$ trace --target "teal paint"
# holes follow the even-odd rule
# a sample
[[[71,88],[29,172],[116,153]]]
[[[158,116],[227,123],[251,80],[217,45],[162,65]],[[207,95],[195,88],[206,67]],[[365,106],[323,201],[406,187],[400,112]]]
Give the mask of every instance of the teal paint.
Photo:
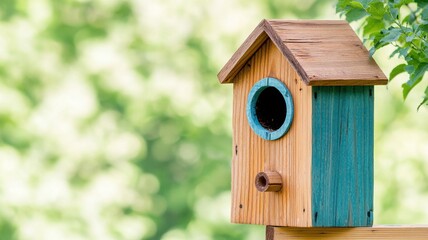
[[[312,133],[312,222],[315,227],[346,227],[371,226],[373,222],[373,118],[374,112],[373,108],[374,100],[373,86],[338,86],[334,87],[313,87]]]
[[[294,114],[294,107],[292,97],[290,92],[284,83],[275,78],[264,78],[257,82],[256,82],[250,91],[247,101],[246,110],[248,122],[254,132],[261,137],[266,140],[275,140],[280,138],[287,133],[292,123],[293,118]],[[277,89],[281,94],[284,99],[286,108],[286,113],[284,122],[279,129],[273,131],[265,128],[261,125],[258,119],[256,112],[256,104],[261,93],[269,87],[273,87]]]

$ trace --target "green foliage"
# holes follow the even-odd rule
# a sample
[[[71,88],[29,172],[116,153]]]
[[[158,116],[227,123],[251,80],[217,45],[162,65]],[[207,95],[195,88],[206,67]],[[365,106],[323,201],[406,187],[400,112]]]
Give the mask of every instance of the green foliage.
[[[407,65],[405,64],[400,64],[396,66],[391,72],[389,77],[389,81],[393,80],[396,76],[406,71],[406,69],[405,69]]]
[[[405,60],[405,65],[400,64],[390,74],[390,81],[405,70],[409,76],[408,80],[402,84],[402,90],[404,99],[406,99],[410,91],[416,86],[421,83],[427,70],[428,60],[428,5],[426,1],[418,0],[414,1],[410,0],[339,0],[336,8],[337,12],[345,16],[349,22],[360,20],[363,34],[365,39],[371,47],[369,51],[371,55],[384,46],[391,45],[395,47],[395,50],[391,56],[392,57],[397,55]],[[428,86],[425,91],[424,99],[417,108],[427,103],[428,95]]]
[[[312,1],[302,5],[299,0],[289,1],[274,0],[256,2],[220,0],[153,1],[147,0],[48,0],[30,1],[0,0],[0,239],[73,239],[116,239],[136,240],[149,239],[173,240],[196,239],[262,239],[264,234],[263,226],[233,225],[230,221],[231,95],[231,87],[218,84],[216,74],[243,39],[264,18],[303,17],[312,18],[321,14],[330,4],[329,0]]]
[[[112,1],[94,0],[48,0],[30,1],[0,0],[0,239],[35,239],[39,240],[62,239],[142,240],[147,239],[173,240],[196,239],[263,239],[264,227],[229,224],[230,202],[231,108],[231,86],[220,85],[216,78],[216,73],[262,18],[316,18],[328,10],[332,1],[271,0],[258,2],[219,0],[161,0],[157,1],[141,0]],[[379,223],[385,223],[392,218],[397,224],[402,216],[414,223],[428,215],[421,207],[426,203],[426,198],[415,204],[402,199],[412,196],[412,192],[399,193],[416,189],[428,189],[428,165],[420,166],[409,160],[404,176],[397,171],[403,166],[397,163],[397,145],[404,146],[399,152],[417,159],[418,153],[428,160],[428,151],[414,150],[428,138],[424,136],[404,138],[393,134],[413,127],[418,131],[427,125],[424,119],[413,117],[400,104],[395,95],[378,96],[378,99],[385,99],[392,104],[378,106],[377,143],[378,164],[376,178],[381,179],[376,184],[380,196],[375,213],[380,214]],[[365,27],[376,32],[384,20],[369,18],[375,24]],[[369,2],[360,1],[363,11]],[[391,175],[397,176],[393,181]]]

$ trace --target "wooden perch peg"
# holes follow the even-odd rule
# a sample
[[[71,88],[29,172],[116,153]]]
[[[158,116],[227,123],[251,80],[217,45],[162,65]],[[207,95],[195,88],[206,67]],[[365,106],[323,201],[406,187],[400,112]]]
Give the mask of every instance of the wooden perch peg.
[[[282,188],[282,179],[281,175],[277,172],[273,171],[268,171],[264,172],[259,172],[256,176],[255,181],[255,185],[258,191],[263,192],[277,192],[281,190]]]

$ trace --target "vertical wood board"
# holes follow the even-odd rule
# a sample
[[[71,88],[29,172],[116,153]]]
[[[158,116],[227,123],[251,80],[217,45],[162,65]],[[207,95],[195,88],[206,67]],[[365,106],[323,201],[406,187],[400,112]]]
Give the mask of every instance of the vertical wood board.
[[[232,175],[232,222],[239,223],[285,226],[311,226],[311,159],[311,115],[311,87],[306,86],[295,71],[271,41],[267,40],[248,61],[234,79],[233,110],[233,142]],[[273,77],[283,81],[292,94],[294,106],[294,118],[289,130],[282,138],[272,141],[262,139],[252,131],[246,117],[246,107],[248,95],[254,83],[265,77]],[[255,186],[255,176],[262,171],[276,171],[282,175],[283,189],[279,192],[258,192]]]
[[[312,130],[313,134],[312,143],[312,218],[313,226],[325,227],[334,226],[338,227],[355,226],[371,226],[373,221],[373,110],[374,95],[372,86],[342,87],[313,87],[313,93]]]

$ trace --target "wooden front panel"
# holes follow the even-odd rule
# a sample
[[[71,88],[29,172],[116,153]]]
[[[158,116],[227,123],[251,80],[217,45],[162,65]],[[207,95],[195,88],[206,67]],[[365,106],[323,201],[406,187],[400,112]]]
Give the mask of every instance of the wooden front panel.
[[[311,108],[311,87],[306,86],[294,70],[272,42],[268,39],[248,62],[238,74],[234,80],[233,129],[232,190],[232,222],[243,223],[282,226],[311,226],[311,138],[312,126],[311,119],[312,115]],[[272,141],[262,139],[252,131],[246,117],[246,107],[248,95],[254,83],[265,77],[274,77],[284,82],[292,94],[294,105],[294,118],[290,129],[282,138]],[[283,189],[279,192],[258,192],[255,186],[255,176],[262,171],[277,171],[282,175]]]

